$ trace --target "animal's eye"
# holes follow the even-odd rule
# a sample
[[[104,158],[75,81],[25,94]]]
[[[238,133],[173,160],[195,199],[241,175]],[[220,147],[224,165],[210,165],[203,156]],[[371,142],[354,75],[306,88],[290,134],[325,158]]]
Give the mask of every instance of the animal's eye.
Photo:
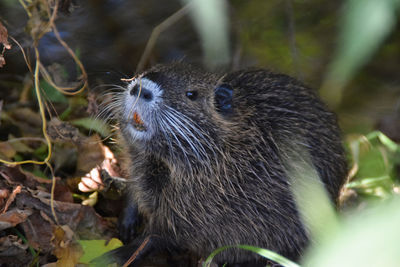
[[[220,84],[215,90],[215,104],[218,111],[224,113],[230,113],[232,110],[233,89],[229,84],[228,84]]]
[[[191,100],[193,101],[197,99],[198,94],[197,91],[187,91],[186,93],[186,97],[187,97]]]

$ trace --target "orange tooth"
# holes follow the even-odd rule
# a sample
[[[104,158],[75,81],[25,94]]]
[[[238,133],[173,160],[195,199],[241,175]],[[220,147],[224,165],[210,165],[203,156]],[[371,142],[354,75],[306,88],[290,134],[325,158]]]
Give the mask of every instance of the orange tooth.
[[[134,121],[138,124],[144,124],[137,112],[135,112],[133,117]]]

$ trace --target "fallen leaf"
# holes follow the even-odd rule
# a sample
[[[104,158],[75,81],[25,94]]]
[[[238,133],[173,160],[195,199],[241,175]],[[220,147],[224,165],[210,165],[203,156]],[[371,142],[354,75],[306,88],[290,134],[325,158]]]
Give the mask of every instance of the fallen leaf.
[[[0,190],[0,207],[2,206],[5,200],[9,197],[10,193],[10,191],[8,189],[2,188]]]
[[[13,189],[13,191],[10,196],[7,200],[4,207],[2,211],[2,213],[5,213],[10,205],[14,200],[17,194],[19,194],[21,192],[21,188],[22,188],[19,184],[17,187]]]
[[[100,165],[104,159],[104,155],[100,138],[97,134],[85,139],[78,148],[78,158],[77,167],[78,175],[83,175],[91,171],[95,167]]]
[[[33,153],[34,151],[34,149],[30,147],[21,140],[17,138],[13,138],[15,137],[11,135],[10,134],[9,139],[7,142],[15,152],[21,153],[24,154]]]
[[[42,0],[38,0],[40,1],[30,1],[28,7],[28,8],[31,13],[31,15],[27,23],[26,29],[30,34],[34,42],[38,42],[43,35],[48,32],[51,31],[51,27],[49,27],[49,22],[48,24],[49,16],[49,15],[46,9],[47,7],[48,9],[48,4]]]
[[[78,262],[86,264],[90,264],[90,261],[98,257],[107,252],[122,246],[122,242],[119,239],[113,238],[111,240],[107,242],[106,240],[78,240],[78,241],[81,245],[84,251],[84,253]]]
[[[44,253],[49,253],[55,248],[51,242],[53,236],[52,231],[52,226],[55,224],[44,220],[39,211],[32,209],[33,213],[28,217],[26,221],[23,222],[19,225],[22,227],[25,236],[28,241],[29,245],[36,250],[39,250]]]
[[[28,245],[22,242],[21,238],[15,235],[8,235],[0,237],[0,266],[28,266],[32,261],[32,255],[27,251]]]
[[[42,122],[41,116],[36,112],[29,108],[15,108],[8,111],[9,119],[11,123],[19,129],[21,136],[42,136],[41,130]]]
[[[10,143],[6,142],[0,142],[0,155],[4,155],[7,159],[10,159],[14,157],[16,153],[16,151]]]
[[[85,117],[87,118],[82,118],[71,121],[74,125],[82,127],[90,131],[91,132],[95,131],[98,133],[103,137],[109,137],[111,134],[111,132],[108,125],[103,120],[90,117]]]
[[[80,204],[57,201],[54,201],[54,207],[58,220],[61,225],[67,225],[82,239],[97,239],[116,234],[113,229],[110,223],[97,214],[92,207],[80,205]],[[17,207],[23,207],[32,209],[42,211],[49,217],[53,219],[53,216],[50,207],[50,199],[44,195],[42,197],[26,191],[23,191],[17,199]]]
[[[61,121],[57,118],[53,118],[48,122],[47,131],[48,134],[52,141],[57,142],[64,142],[66,141],[71,142],[77,145],[79,145],[81,142],[85,137],[80,134],[78,129],[70,124],[66,122]]]
[[[0,44],[1,42],[6,49],[11,49],[11,45],[8,42],[8,32],[7,30],[1,22],[0,23]]]
[[[8,34],[7,30],[1,22],[0,23],[0,42],[3,46],[3,49],[0,55],[0,67],[3,67],[6,63],[5,59],[4,58],[4,53],[6,49],[11,49],[11,45],[8,42]]]
[[[79,259],[83,254],[83,250],[79,243],[75,240],[73,232],[68,226],[65,225],[61,226],[56,226],[53,231],[54,235],[52,242],[54,246],[53,254],[57,257],[58,261],[57,262],[57,266],[70,267],[68,266],[74,267],[78,263]]]
[[[7,235],[9,236],[4,236],[0,238],[0,251],[4,251],[4,249],[13,245],[25,250],[26,249],[28,248],[28,245],[23,243],[21,239],[18,236],[14,235]]]
[[[28,210],[12,209],[12,210],[5,212],[7,213],[0,214],[0,231],[4,230],[8,228],[14,227],[19,224],[25,221],[32,213],[32,211]]]

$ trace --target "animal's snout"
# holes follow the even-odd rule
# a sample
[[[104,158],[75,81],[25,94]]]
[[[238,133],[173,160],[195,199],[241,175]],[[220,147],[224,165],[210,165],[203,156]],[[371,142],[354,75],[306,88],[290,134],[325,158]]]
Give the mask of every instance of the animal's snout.
[[[152,100],[153,99],[153,95],[152,91],[151,91],[147,89],[143,86],[139,86],[141,85],[138,82],[130,91],[130,95],[138,97],[136,96],[138,96],[144,100],[148,102]]]

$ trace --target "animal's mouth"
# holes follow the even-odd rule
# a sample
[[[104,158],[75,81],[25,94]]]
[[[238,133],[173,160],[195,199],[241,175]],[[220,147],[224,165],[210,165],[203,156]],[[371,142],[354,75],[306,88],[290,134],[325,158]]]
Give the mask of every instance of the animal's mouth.
[[[141,118],[137,112],[134,112],[133,117],[132,124],[135,129],[139,131],[146,131],[146,127],[145,127],[144,123]]]

